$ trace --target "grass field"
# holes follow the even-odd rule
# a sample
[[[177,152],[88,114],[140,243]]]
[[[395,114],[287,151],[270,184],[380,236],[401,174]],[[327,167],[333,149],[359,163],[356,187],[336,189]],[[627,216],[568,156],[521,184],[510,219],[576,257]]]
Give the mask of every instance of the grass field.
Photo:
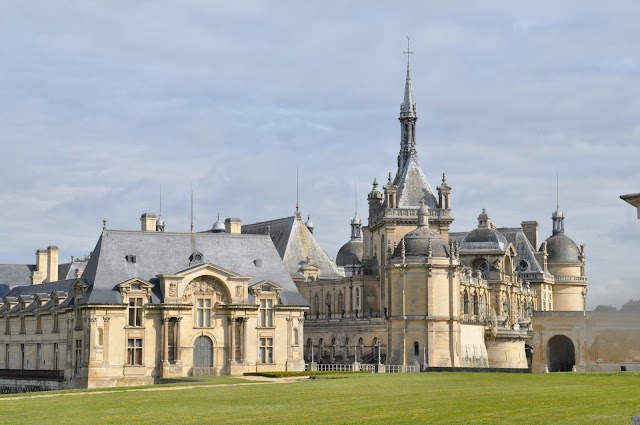
[[[213,423],[236,424],[287,423],[295,424],[342,423],[362,424],[466,423],[489,424],[629,424],[633,415],[640,414],[640,374],[631,373],[597,374],[564,373],[556,374],[440,373],[381,375],[357,374],[346,377],[342,375],[279,384],[269,383],[236,386],[224,385],[248,381],[226,378],[204,380],[202,384],[221,384],[176,390],[163,386],[157,386],[168,391],[134,391],[78,394],[63,392],[45,394],[52,397],[32,398],[0,397],[0,411],[5,424],[134,424]]]

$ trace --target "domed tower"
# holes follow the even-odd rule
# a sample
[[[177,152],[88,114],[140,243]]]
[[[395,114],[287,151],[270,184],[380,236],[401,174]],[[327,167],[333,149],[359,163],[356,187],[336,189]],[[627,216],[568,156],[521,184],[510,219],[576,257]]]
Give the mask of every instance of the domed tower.
[[[393,364],[413,365],[426,364],[432,366],[453,367],[460,366],[460,265],[456,244],[445,241],[438,231],[429,227],[429,208],[423,203],[418,210],[418,227],[404,236],[396,247],[386,267],[389,278],[388,311],[388,363]]]
[[[225,225],[220,220],[220,214],[218,214],[217,217],[217,219],[212,226],[211,231],[213,233],[224,233],[225,231]]]
[[[564,215],[558,206],[552,215],[553,227],[552,235],[546,240],[547,260],[548,271],[555,276],[551,311],[584,311],[588,282],[585,273],[586,256],[584,244],[579,248],[573,240],[564,234]]]
[[[351,276],[359,274],[362,266],[363,250],[362,227],[361,219],[356,216],[351,221],[351,239],[340,248],[336,258],[336,265],[344,268],[345,274],[347,276]]]

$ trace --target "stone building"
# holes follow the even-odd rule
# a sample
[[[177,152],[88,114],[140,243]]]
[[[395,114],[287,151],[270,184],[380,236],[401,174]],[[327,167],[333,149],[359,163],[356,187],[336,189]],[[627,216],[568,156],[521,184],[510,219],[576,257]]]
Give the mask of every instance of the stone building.
[[[228,219],[225,233],[168,233],[157,222],[154,214],[144,214],[141,219],[141,231],[103,230],[81,276],[59,281],[51,270],[57,270],[57,250],[51,247],[46,252],[37,252],[38,266],[32,272],[32,284],[13,287],[4,297],[0,309],[0,322],[4,322],[4,331],[0,336],[0,386],[29,386],[56,388],[149,384],[161,378],[206,374],[234,375],[249,371],[288,370],[303,370],[303,313],[308,309],[306,301],[299,293],[268,236],[240,234],[240,220]],[[0,275],[12,268],[0,266]]]

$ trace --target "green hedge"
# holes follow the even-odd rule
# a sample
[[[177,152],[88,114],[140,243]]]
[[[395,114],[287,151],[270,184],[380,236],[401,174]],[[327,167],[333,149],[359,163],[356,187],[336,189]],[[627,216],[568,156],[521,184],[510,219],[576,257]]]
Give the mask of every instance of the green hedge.
[[[273,378],[291,377],[300,376],[307,376],[328,375],[345,374],[362,373],[366,373],[370,374],[372,372],[362,371],[358,371],[354,372],[350,371],[277,371],[275,372],[246,372],[242,375],[247,376],[259,376]]]

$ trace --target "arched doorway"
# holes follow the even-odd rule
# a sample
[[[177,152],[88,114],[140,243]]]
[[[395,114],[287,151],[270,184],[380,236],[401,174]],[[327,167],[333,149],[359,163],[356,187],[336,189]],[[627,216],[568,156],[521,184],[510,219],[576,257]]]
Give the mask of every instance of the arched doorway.
[[[555,372],[572,371],[572,369],[575,364],[575,351],[573,342],[567,336],[561,335],[556,335],[550,339],[547,345],[547,349],[548,367],[550,372]]]
[[[213,365],[213,345],[212,341],[209,337],[205,336],[200,336],[195,340],[194,347],[194,353],[193,368],[211,368]]]

